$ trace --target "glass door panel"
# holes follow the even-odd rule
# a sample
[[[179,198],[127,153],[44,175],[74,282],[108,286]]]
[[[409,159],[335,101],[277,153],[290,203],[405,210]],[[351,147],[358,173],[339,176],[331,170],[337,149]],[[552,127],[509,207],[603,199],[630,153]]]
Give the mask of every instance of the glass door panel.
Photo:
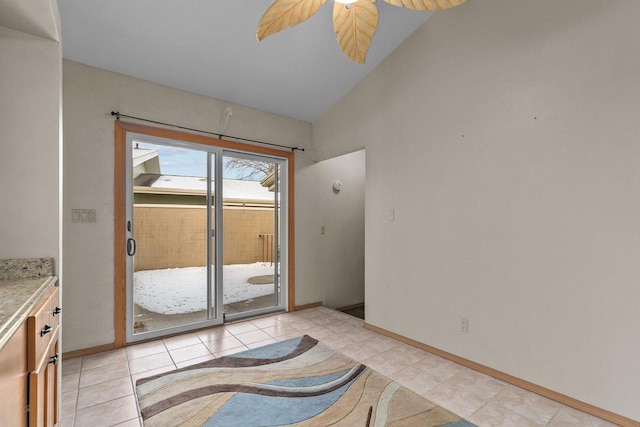
[[[283,307],[280,275],[281,261],[280,250],[282,217],[280,213],[282,160],[242,153],[224,152],[223,163],[223,264],[223,286],[224,294],[223,301],[226,318],[242,317]]]
[[[216,269],[213,233],[214,224],[209,221],[216,216],[211,213],[215,208],[214,199],[216,154],[175,141],[139,139],[132,136],[128,139],[130,156],[129,169],[130,178],[127,222],[128,244],[128,322],[127,340],[134,341],[184,331],[199,325],[214,324],[219,316],[216,307]]]

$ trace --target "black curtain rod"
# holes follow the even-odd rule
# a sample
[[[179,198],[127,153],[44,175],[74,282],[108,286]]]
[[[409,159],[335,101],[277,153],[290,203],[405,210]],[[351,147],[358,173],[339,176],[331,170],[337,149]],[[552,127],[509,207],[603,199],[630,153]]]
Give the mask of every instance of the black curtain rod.
[[[272,146],[288,149],[292,151],[305,151],[305,148],[292,147],[271,143],[250,139],[221,134],[187,127],[177,125],[143,118],[132,116],[122,114],[118,112],[111,111],[111,115],[116,117],[118,121],[121,117],[133,119],[156,124],[168,126],[185,130],[193,131],[206,134],[217,136],[219,139],[226,138],[243,141]]]

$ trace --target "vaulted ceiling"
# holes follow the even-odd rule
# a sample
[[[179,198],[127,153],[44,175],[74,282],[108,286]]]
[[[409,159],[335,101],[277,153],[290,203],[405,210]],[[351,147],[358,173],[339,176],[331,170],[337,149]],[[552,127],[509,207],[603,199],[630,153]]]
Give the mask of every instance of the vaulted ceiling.
[[[62,24],[62,38],[63,56],[71,60],[211,97],[310,122],[315,121],[364,77],[431,15],[427,12],[415,12],[378,1],[379,24],[364,65],[351,62],[338,47],[332,24],[332,0],[327,1],[316,14],[302,24],[273,35],[258,43],[256,37],[256,26],[262,15],[271,4],[271,0],[58,0]]]

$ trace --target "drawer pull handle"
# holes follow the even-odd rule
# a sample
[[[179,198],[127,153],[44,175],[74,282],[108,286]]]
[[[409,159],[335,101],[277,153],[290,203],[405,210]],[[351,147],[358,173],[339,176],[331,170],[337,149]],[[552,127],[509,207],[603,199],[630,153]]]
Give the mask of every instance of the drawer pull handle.
[[[59,359],[59,353],[57,353],[53,356],[50,356],[50,358],[49,363],[52,364],[57,365],[57,363]]]
[[[55,316],[61,313],[61,309],[60,307],[56,307],[52,313],[53,316]]]
[[[40,336],[42,337],[47,334],[51,332],[52,331],[52,327],[48,325],[45,324],[44,328],[40,331]]]

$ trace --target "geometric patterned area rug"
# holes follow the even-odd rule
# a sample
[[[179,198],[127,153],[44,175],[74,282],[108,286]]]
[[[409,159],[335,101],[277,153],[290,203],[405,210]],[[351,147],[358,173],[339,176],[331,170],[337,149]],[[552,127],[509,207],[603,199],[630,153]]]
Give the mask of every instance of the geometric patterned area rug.
[[[136,384],[137,396],[145,427],[163,426],[239,426],[243,427],[264,426],[348,426],[367,427],[390,426],[394,427],[429,426],[467,427],[474,425],[369,368],[351,359],[308,336],[299,337],[216,359],[166,373],[138,380]]]

